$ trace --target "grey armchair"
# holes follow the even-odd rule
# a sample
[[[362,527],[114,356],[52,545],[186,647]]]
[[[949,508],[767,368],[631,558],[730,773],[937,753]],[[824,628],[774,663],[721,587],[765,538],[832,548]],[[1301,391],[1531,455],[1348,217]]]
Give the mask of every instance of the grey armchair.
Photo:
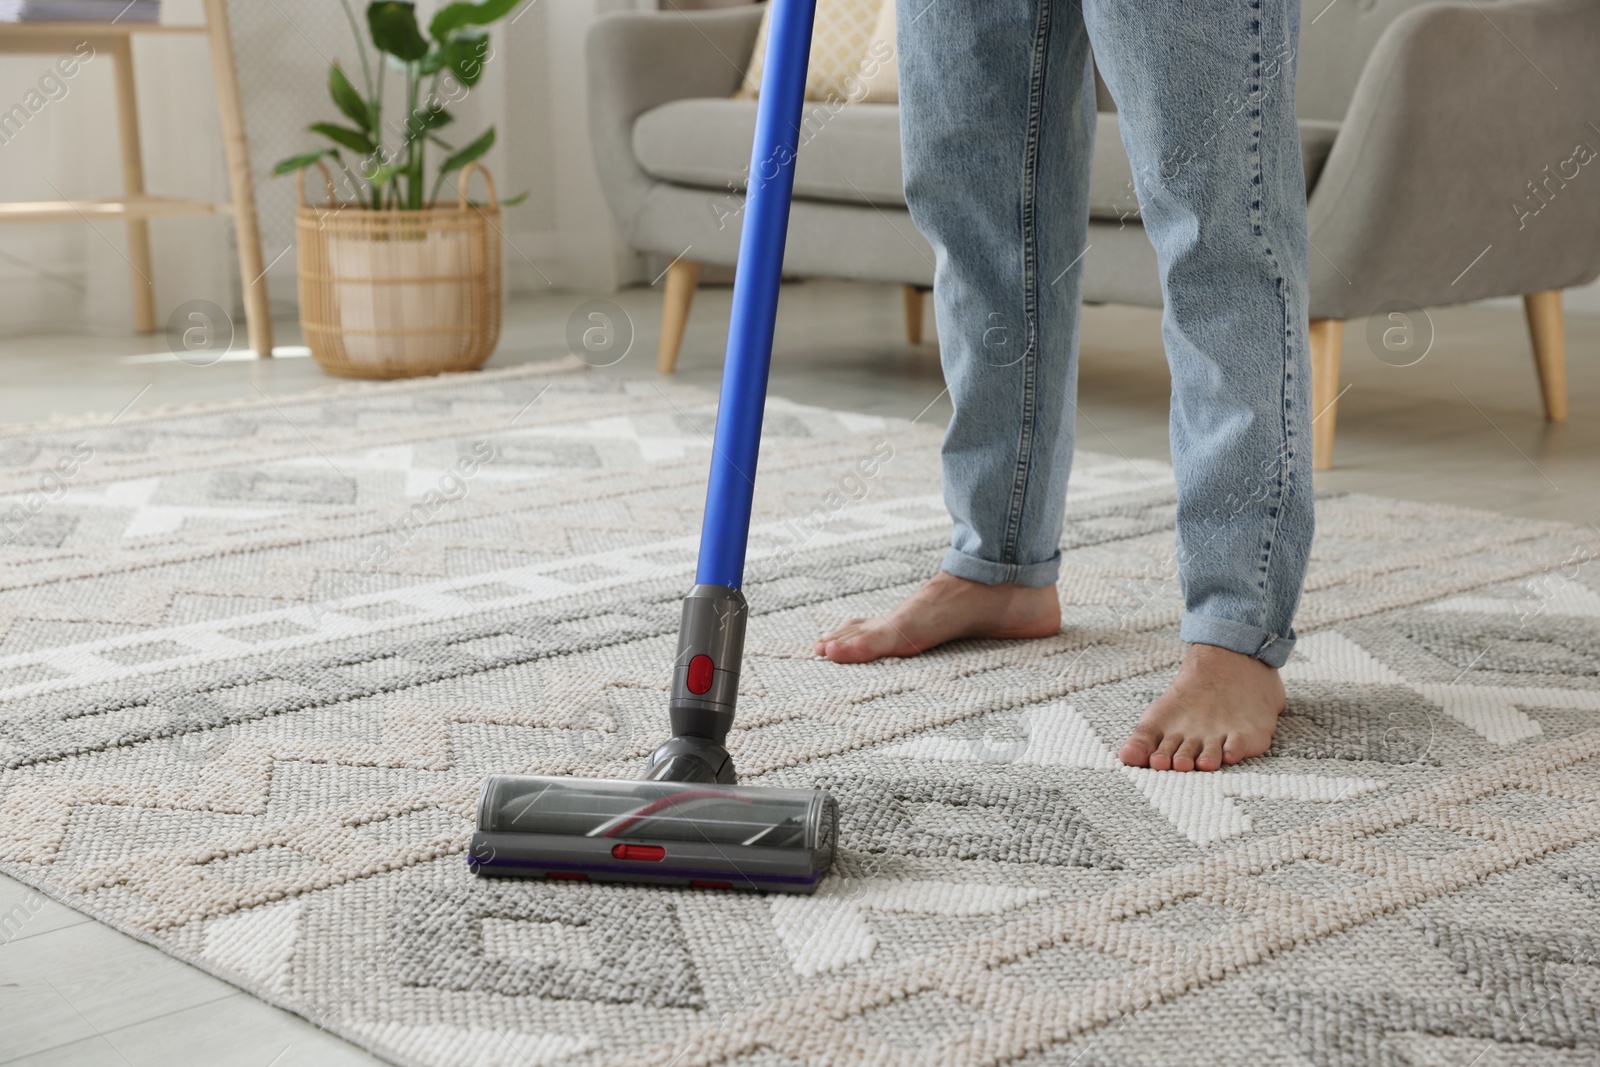
[[[1300,44],[1297,99],[1308,191],[1316,467],[1331,466],[1343,322],[1404,307],[1424,308],[1517,294],[1524,297],[1546,418],[1557,422],[1567,417],[1561,291],[1600,277],[1600,0],[1468,0],[1317,0],[1307,6]],[[659,369],[673,369],[702,265],[735,263],[741,194],[754,123],[754,104],[730,99],[753,44],[761,9],[752,7],[711,13],[624,13],[597,23],[588,38],[592,137],[600,180],[623,237],[632,248],[668,258]],[[933,254],[910,221],[901,189],[896,106],[812,104],[797,169],[786,262],[789,274],[889,281],[903,285],[908,339],[920,342],[923,295],[933,283]],[[1102,97],[1090,197],[1090,248],[1084,259],[1084,300],[1158,307],[1162,303],[1154,254],[1138,223],[1138,208],[1111,101]]]

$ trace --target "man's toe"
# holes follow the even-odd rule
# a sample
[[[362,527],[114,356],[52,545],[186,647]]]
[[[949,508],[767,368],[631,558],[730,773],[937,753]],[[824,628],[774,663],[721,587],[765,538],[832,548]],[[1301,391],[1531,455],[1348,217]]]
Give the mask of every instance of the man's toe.
[[[827,657],[835,663],[850,664],[869,662],[882,658],[887,651],[882,633],[869,627],[863,627],[828,642]]]
[[[839,640],[847,637],[860,629],[865,620],[857,618],[853,618],[848,620],[821,636],[820,640],[826,642]]]
[[[1183,741],[1182,735],[1166,734],[1158,747],[1151,755],[1149,765],[1152,769],[1161,770],[1167,770],[1172,769],[1173,757]]]
[[[1223,762],[1223,738],[1213,737],[1207,739],[1194,765],[1196,770],[1205,771],[1214,771],[1219,769]]]
[[[1197,738],[1189,738],[1184,741],[1173,754],[1172,763],[1172,770],[1184,772],[1195,770],[1196,758],[1202,749],[1202,741]]]
[[[1161,742],[1161,733],[1152,726],[1140,723],[1136,727],[1119,751],[1119,758],[1126,766],[1145,767],[1149,765],[1150,758]]]
[[[861,662],[861,656],[857,647],[857,641],[852,638],[834,638],[827,641],[824,655],[832,662],[842,664]]]

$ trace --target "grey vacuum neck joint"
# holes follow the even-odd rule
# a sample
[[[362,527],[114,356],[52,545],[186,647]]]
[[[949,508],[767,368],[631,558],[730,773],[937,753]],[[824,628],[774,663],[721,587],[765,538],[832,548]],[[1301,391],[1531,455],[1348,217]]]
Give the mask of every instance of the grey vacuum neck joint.
[[[736,707],[748,606],[741,592],[730,587],[700,584],[684,598],[678,650],[674,664],[669,712],[674,737],[698,737],[722,746],[730,729]]]

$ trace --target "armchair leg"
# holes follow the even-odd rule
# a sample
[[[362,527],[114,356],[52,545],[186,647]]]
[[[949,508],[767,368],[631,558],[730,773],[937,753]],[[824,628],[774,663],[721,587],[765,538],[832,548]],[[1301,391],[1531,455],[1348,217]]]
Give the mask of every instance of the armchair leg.
[[[903,285],[902,291],[906,341],[910,344],[921,344],[924,336],[923,332],[925,297],[928,290],[914,285]]]
[[[1566,420],[1568,411],[1562,294],[1559,289],[1524,295],[1526,317],[1547,421],[1561,422]]]
[[[1309,324],[1310,352],[1312,369],[1313,445],[1313,467],[1317,470],[1329,470],[1332,465],[1337,399],[1340,394],[1339,383],[1343,325],[1342,319],[1312,319]]]
[[[671,374],[676,367],[686,327],[688,315],[695,295],[701,271],[701,262],[679,258],[668,267],[665,280],[662,322],[658,351],[658,372]]]

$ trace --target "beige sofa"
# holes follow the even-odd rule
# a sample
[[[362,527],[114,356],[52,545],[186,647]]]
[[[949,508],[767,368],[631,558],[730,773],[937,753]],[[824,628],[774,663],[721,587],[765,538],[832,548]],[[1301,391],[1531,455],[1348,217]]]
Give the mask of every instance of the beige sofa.
[[[1343,0],[1307,13],[1300,43],[1297,99],[1308,193],[1316,467],[1331,466],[1343,322],[1402,307],[1423,308],[1512,295],[1524,296],[1547,419],[1567,417],[1560,291],[1600,276],[1600,162],[1576,162],[1600,141],[1600,3],[1595,0],[1475,0]],[[600,21],[588,37],[591,134],[605,196],[630,247],[668,258],[659,366],[673,369],[702,265],[735,263],[742,187],[753,135],[755,103],[731,98],[754,42],[760,7],[711,12],[622,14]],[[792,275],[877,280],[904,285],[908,340],[921,341],[922,300],[934,277],[932,252],[910,221],[901,186],[898,108],[892,104],[811,103],[798,160],[785,268]],[[1102,93],[1090,194],[1090,247],[1084,259],[1084,300],[1160,307],[1156,260],[1142,229],[1112,101]]]

